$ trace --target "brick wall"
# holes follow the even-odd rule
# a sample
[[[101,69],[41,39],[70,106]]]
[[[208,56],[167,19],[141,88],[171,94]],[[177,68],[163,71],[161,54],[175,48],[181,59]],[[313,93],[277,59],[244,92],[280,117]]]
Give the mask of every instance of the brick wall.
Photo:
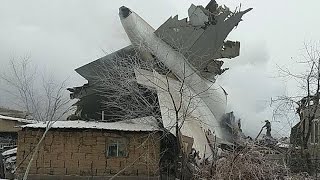
[[[52,175],[67,175],[90,176],[109,176],[117,173],[122,170],[121,176],[154,176],[159,174],[158,170],[159,166],[160,152],[160,142],[158,133],[134,132],[129,132],[90,130],[50,130],[47,134],[34,160],[29,174]],[[44,130],[25,128],[18,132],[18,141],[17,164],[19,167],[17,171],[18,176],[23,174],[30,159],[31,155],[28,156],[38,141]],[[107,157],[106,155],[108,142],[116,138],[126,139],[127,157]]]

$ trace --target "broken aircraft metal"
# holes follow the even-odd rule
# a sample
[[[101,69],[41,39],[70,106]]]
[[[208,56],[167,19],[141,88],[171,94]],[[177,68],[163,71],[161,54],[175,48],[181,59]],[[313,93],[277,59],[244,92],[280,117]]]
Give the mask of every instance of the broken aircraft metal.
[[[132,73],[137,83],[155,90],[160,110],[160,115],[163,127],[175,134],[175,118],[172,109],[174,109],[171,94],[175,101],[179,101],[184,109],[190,105],[194,107],[192,111],[188,112],[188,118],[182,114],[179,114],[185,118],[184,122],[179,122],[180,132],[185,139],[194,139],[186,146],[192,146],[185,149],[194,149],[199,152],[199,156],[205,159],[211,159],[213,154],[211,144],[214,140],[223,143],[231,143],[235,140],[231,132],[223,127],[227,97],[227,93],[223,88],[215,83],[216,76],[222,74],[226,69],[221,69],[223,61],[217,59],[228,58],[233,58],[239,55],[240,43],[232,41],[225,40],[230,32],[238,25],[243,15],[252,9],[248,9],[244,11],[237,10],[232,12],[226,6],[218,6],[216,2],[212,0],[206,7],[191,5],[188,11],[189,18],[179,20],[177,16],[171,17],[156,30],[154,29],[133,11],[126,7],[120,7],[119,14],[122,24],[132,44],[131,45],[97,60],[75,70],[88,80],[88,84],[82,87],[68,89],[72,92],[71,97],[80,99],[80,104],[78,101],[78,107],[81,107],[81,112],[86,111],[86,108],[91,108],[91,111],[101,112],[101,107],[93,107],[92,104],[98,104],[98,97],[93,90],[95,85],[94,81],[91,77],[97,72],[95,67],[105,62],[114,60],[114,56],[121,57],[126,57],[136,51],[140,52],[140,57],[143,62],[152,59],[160,62],[173,74],[174,78],[169,78],[165,76],[155,68],[150,71],[137,68],[133,69]],[[179,90],[182,85],[184,86],[184,92],[189,94],[179,99]],[[173,87],[168,91],[163,91],[169,87]],[[190,96],[193,97],[190,104]]]

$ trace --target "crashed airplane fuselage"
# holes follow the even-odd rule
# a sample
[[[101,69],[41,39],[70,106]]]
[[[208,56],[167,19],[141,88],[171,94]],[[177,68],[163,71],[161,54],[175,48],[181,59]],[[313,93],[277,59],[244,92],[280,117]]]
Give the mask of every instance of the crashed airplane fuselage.
[[[197,94],[198,94],[205,103],[212,113],[212,120],[213,126],[218,127],[219,123],[218,121],[224,113],[224,109],[226,104],[226,99],[224,94],[220,87],[218,87],[214,84],[207,80],[199,76],[196,69],[190,65],[187,59],[179,52],[175,50],[156,35],[154,29],[140,17],[135,13],[129,10],[125,7],[120,7],[120,13],[121,21],[126,32],[134,47],[138,49],[143,46],[143,47],[147,47],[154,56],[168,67],[180,80],[184,80],[186,85]],[[215,131],[217,135],[221,137],[223,133],[221,132],[219,128],[216,128]],[[130,13],[126,18],[122,15],[124,11],[130,11]]]
[[[118,66],[116,62],[128,67],[128,76],[124,75],[125,79],[112,78],[117,82],[122,80],[125,84],[132,81],[152,91],[143,94],[151,94],[156,96],[155,101],[156,113],[142,113],[138,110],[137,116],[147,116],[156,115],[162,122],[163,127],[170,131],[173,135],[177,135],[176,127],[180,128],[182,143],[187,144],[189,153],[191,148],[196,151],[200,157],[211,158],[213,153],[212,146],[213,141],[226,143],[233,142],[233,135],[223,124],[227,100],[227,93],[222,87],[215,83],[216,77],[227,70],[221,68],[223,64],[222,58],[233,58],[239,55],[240,43],[226,40],[227,36],[238,24],[245,13],[252,9],[231,12],[226,6],[218,6],[216,2],[212,0],[206,7],[191,5],[188,11],[189,18],[179,20],[177,16],[171,17],[156,30],[129,8],[123,6],[119,10],[120,20],[131,42],[130,45],[75,70],[89,81],[83,87],[70,88],[72,98],[81,99],[78,103],[80,118],[96,119],[100,117],[102,111],[109,115],[111,121],[117,121],[122,119],[112,117],[125,114],[114,110],[121,106],[115,102],[111,103],[111,108],[102,108],[100,96],[95,94],[104,93],[97,89],[105,83],[96,82],[94,77],[106,70],[110,76],[122,77],[120,73],[127,73],[122,71],[115,73],[109,67]],[[122,63],[121,59],[127,62],[130,56],[135,56],[139,63],[131,68],[131,64]],[[124,109],[136,105],[129,102],[127,97],[120,99],[125,102]],[[104,91],[117,92],[116,85],[113,89],[101,87]],[[151,62],[151,65],[147,63],[148,69],[140,62]],[[173,110],[177,107],[183,109],[177,113]],[[129,112],[129,119],[131,113],[135,119],[136,114]],[[114,83],[106,83],[113,88]],[[138,107],[142,109],[148,109],[144,106]],[[96,68],[101,66],[104,70]],[[142,94],[137,90],[137,94]],[[107,98],[103,101],[111,100]]]
[[[203,122],[198,129],[203,134],[196,132],[190,134],[190,129],[192,129],[197,122],[187,123],[184,125],[189,127],[182,128],[181,132],[184,136],[184,128],[187,135],[195,139],[194,145],[202,151],[201,154],[211,154],[203,152],[210,148],[208,147],[201,148],[200,146],[209,146],[209,144],[200,144],[206,141],[204,133],[208,130],[213,133],[219,138],[223,140],[231,140],[227,133],[220,127],[222,117],[225,113],[226,101],[226,92],[218,85],[214,83],[216,74],[222,74],[214,71],[209,76],[205,75],[206,70],[210,67],[210,63],[214,62],[217,58],[231,58],[239,55],[239,42],[224,41],[229,33],[241,20],[241,16],[252,9],[232,13],[226,8],[220,12],[216,6],[213,10],[208,4],[207,9],[197,7],[192,5],[189,10],[190,21],[184,20],[178,20],[177,17],[171,18],[157,30],[153,29],[150,25],[134,12],[128,8],[123,6],[119,10],[120,20],[134,48],[145,53],[149,53],[154,56],[173,72],[180,82],[183,81],[190,90],[200,98],[201,109],[199,113],[203,113]],[[173,43],[181,44],[185,43],[186,41],[190,41],[184,47],[179,48]],[[197,54],[200,50],[202,54]],[[175,41],[169,41],[175,38]],[[159,100],[161,104],[161,96]],[[165,128],[166,123],[164,119]],[[169,32],[174,31],[174,33]]]

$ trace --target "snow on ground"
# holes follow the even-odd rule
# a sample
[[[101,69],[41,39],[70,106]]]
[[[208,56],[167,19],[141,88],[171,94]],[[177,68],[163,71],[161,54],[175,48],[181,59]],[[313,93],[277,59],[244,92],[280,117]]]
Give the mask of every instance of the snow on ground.
[[[17,153],[17,148],[14,148],[3,152],[2,155],[2,156],[6,156]]]

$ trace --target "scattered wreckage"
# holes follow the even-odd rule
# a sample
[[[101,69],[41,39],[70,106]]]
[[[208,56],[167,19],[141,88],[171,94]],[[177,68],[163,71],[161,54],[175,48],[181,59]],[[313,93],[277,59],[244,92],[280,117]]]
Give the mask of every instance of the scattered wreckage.
[[[232,114],[226,114],[227,92],[215,82],[217,77],[229,68],[222,69],[223,58],[233,58],[239,56],[240,42],[225,40],[230,32],[238,25],[244,15],[252,9],[230,11],[227,7],[219,5],[213,0],[206,7],[191,5],[188,11],[189,18],[178,19],[178,16],[171,17],[156,30],[133,11],[125,6],[120,7],[119,14],[121,22],[132,44],[117,51],[81,67],[75,70],[89,82],[81,87],[69,88],[71,98],[80,99],[76,104],[77,108],[75,115],[70,119],[79,119],[111,121],[122,120],[116,116],[120,114],[124,117],[134,118],[138,116],[156,116],[160,127],[174,136],[180,136],[182,148],[186,154],[191,154],[200,158],[202,162],[212,160],[216,153],[215,144],[233,145],[241,135],[241,127]],[[154,105],[152,112],[136,114],[125,111],[141,103],[132,101],[132,96],[136,93],[145,96],[146,100],[140,109],[150,109],[150,104]],[[114,98],[114,94],[119,94],[118,89],[132,83],[144,93],[133,91],[121,97]],[[106,102],[115,101],[127,102],[124,108],[114,103],[112,107],[106,106]],[[108,84],[104,72],[117,77],[115,81]],[[112,98],[106,96],[104,92],[113,93]],[[97,81],[103,79],[104,83]],[[156,98],[150,100],[151,96]]]

